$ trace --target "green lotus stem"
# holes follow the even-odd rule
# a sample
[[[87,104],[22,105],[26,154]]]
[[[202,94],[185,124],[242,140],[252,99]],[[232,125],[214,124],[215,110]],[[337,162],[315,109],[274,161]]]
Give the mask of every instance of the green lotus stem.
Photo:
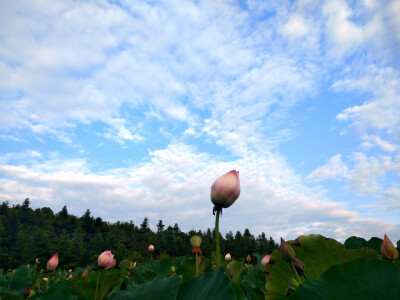
[[[8,292],[9,289],[14,276],[12,274],[11,276],[7,290]]]
[[[96,284],[95,299],[96,300],[97,300],[98,288],[99,281],[100,271],[98,271],[97,281]]]
[[[198,258],[198,254],[196,251],[195,255],[196,263],[196,275],[194,276],[198,277],[199,273],[199,269]]]
[[[222,209],[223,208],[217,208],[216,214],[215,229],[215,237],[216,255],[216,269],[218,270],[220,266],[220,251],[219,232],[219,216]]]
[[[152,255],[152,251],[151,254],[151,260],[153,260]]]
[[[296,279],[300,284],[302,281],[300,279],[296,269],[294,265],[293,260],[290,260],[290,264],[291,268],[293,271],[296,277]]]

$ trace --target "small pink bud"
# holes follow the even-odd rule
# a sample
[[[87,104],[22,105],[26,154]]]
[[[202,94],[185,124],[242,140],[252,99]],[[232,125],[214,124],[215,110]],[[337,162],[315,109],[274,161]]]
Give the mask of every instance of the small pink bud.
[[[386,259],[391,260],[396,260],[399,256],[398,250],[394,246],[385,233],[384,239],[381,245],[380,250],[381,253]]]
[[[85,269],[84,272],[83,272],[81,277],[83,278],[81,279],[86,279],[88,276],[88,269]]]
[[[214,205],[226,208],[232,205],[240,195],[239,171],[233,170],[216,179],[211,188],[211,200]]]
[[[67,277],[70,279],[74,276],[71,274]]]
[[[251,256],[248,254],[246,258],[247,262],[250,262],[251,260]]]
[[[305,267],[303,263],[297,258],[296,257],[293,261],[295,268],[298,274],[301,275],[304,273]]]
[[[153,252],[154,250],[154,246],[151,244],[149,244],[148,249],[148,251]]]
[[[24,291],[23,294],[24,298],[28,298],[31,292],[30,286],[27,286]]]
[[[227,253],[225,257],[225,260],[229,261],[230,259],[231,261],[231,257],[230,253]]]
[[[264,256],[261,262],[261,263],[264,268],[267,263],[268,265],[270,258],[270,254],[269,256],[268,254]]]
[[[288,262],[293,261],[296,256],[294,251],[292,247],[285,241],[281,237],[281,244],[279,249],[280,251],[281,256],[284,260]]]
[[[46,266],[47,270],[54,271],[57,267],[59,263],[58,254],[59,253],[55,253],[47,263]]]
[[[101,267],[106,268],[111,265],[113,260],[114,256],[110,250],[105,250],[98,258],[98,266]]]
[[[232,269],[229,269],[229,275],[232,279],[234,277],[234,273]]]

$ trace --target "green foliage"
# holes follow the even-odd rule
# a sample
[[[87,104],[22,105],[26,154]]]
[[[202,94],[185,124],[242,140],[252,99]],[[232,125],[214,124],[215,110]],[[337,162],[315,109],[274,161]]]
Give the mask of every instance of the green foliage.
[[[357,258],[375,259],[379,256],[377,252],[371,249],[356,249],[346,250],[342,244],[333,239],[328,239],[320,235],[308,235],[306,236],[301,236],[294,241],[289,241],[295,252],[297,258],[301,260],[305,266],[305,276],[310,279],[321,276],[327,269],[336,264],[345,262]],[[269,263],[266,267],[267,274],[267,295],[266,299],[281,299],[287,292],[289,281],[295,276],[289,264],[282,259],[279,251],[275,250],[272,254]],[[302,282],[306,281],[303,275]]]
[[[326,270],[320,277],[311,279],[299,286],[294,294],[289,298],[306,300],[311,299],[330,299],[334,300],[351,299],[376,299],[385,300],[400,299],[400,268],[396,266],[391,262],[379,260],[367,260],[359,258],[354,260],[340,264],[334,265]]]
[[[189,242],[191,236],[195,234],[201,236],[203,255],[210,257],[213,250],[213,232],[209,229],[204,232],[194,231],[187,233],[182,232],[177,224],[166,227],[160,219],[157,225],[157,232],[153,232],[149,226],[150,222],[146,217],[138,227],[132,222],[118,222],[110,224],[92,216],[88,209],[80,218],[69,214],[66,205],[57,214],[47,207],[35,209],[29,207],[29,199],[25,199],[22,205],[9,206],[7,202],[3,202],[0,206],[0,268],[6,269],[15,268],[21,264],[27,264],[39,258],[39,267],[44,268],[47,261],[55,252],[59,253],[60,261],[59,267],[68,269],[96,262],[97,256],[105,250],[112,250],[118,260],[124,258],[135,262],[144,262],[150,258],[150,254],[147,249],[148,244],[156,245],[152,256],[157,259],[190,255],[192,248]],[[271,238],[267,240],[263,232],[256,240],[247,228],[244,234],[239,233],[228,241],[220,237],[222,253],[230,252],[232,256],[240,259],[255,251],[263,253],[269,253],[278,246]]]

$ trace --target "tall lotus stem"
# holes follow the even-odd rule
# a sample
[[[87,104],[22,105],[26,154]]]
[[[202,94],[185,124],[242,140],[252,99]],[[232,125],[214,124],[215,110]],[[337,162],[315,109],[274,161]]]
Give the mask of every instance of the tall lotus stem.
[[[95,296],[95,300],[97,300],[98,290],[99,279],[100,275],[100,271],[98,271],[98,273],[96,285]]]
[[[199,267],[198,258],[198,254],[196,251],[195,255],[196,263],[196,272],[195,276],[198,277],[199,275]]]
[[[293,270],[293,271],[296,277],[296,279],[300,284],[301,282],[301,281],[296,269],[294,263],[292,259],[290,262],[291,269]]]
[[[220,250],[219,231],[219,218],[222,208],[217,208],[216,214],[215,227],[215,236],[216,254],[216,266],[217,270],[219,269],[220,265]]]

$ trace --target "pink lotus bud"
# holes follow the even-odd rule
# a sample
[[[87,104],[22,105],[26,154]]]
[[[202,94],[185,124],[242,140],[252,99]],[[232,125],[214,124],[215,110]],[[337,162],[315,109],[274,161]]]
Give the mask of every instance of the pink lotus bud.
[[[251,260],[251,256],[248,254],[246,258],[247,262],[250,262]]]
[[[98,266],[101,267],[106,268],[111,265],[114,257],[114,253],[113,255],[112,252],[108,250],[105,250],[98,258]]]
[[[85,269],[81,276],[82,279],[86,279],[88,276],[88,269]]]
[[[229,261],[230,259],[231,261],[231,257],[230,253],[227,253],[225,257],[225,260]]]
[[[30,286],[27,286],[24,291],[23,294],[23,295],[25,299],[28,298],[31,292]]]
[[[151,243],[148,247],[148,251],[153,252],[154,251],[154,247]]]
[[[384,239],[381,245],[380,249],[381,255],[390,260],[394,260],[398,258],[399,256],[398,250],[394,246],[385,233]]]
[[[240,192],[239,171],[233,170],[215,180],[211,188],[211,200],[214,205],[219,206],[226,208],[232,205],[239,196]]]
[[[74,276],[71,274],[67,277],[70,279]]]
[[[265,255],[262,260],[261,263],[264,268],[265,266],[265,265],[269,263],[270,257],[270,255]]]
[[[293,261],[296,256],[294,251],[292,247],[285,241],[281,237],[281,244],[279,249],[280,251],[281,256],[284,260],[288,262]]]
[[[293,261],[295,268],[298,274],[301,275],[304,273],[305,267],[303,263],[297,258],[296,257]]]
[[[116,261],[116,259],[112,259],[114,260],[110,261],[109,265],[108,263],[107,266],[104,268],[107,270],[116,266],[117,259]]]
[[[58,254],[59,253],[55,253],[47,263],[46,266],[47,270],[54,271],[57,267],[59,263]]]

